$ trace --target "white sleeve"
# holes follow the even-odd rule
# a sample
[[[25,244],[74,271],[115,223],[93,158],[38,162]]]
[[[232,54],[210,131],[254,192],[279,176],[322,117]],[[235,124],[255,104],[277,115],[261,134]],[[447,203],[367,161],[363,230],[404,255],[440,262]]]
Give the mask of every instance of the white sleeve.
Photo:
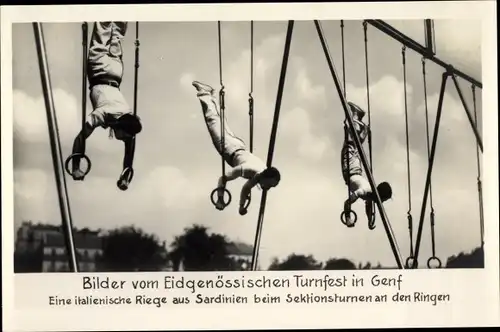
[[[102,127],[106,127],[105,115],[103,111],[98,109],[96,109],[87,116],[87,123],[93,128]]]

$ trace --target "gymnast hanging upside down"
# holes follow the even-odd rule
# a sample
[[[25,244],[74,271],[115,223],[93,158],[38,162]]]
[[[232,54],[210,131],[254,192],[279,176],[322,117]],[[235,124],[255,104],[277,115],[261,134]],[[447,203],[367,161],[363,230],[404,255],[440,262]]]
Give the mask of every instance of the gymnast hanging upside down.
[[[75,139],[73,147],[73,153],[83,153],[86,139],[90,136],[97,127],[110,128],[110,139],[113,135],[116,139],[124,142],[125,150],[123,162],[123,170],[131,170],[134,153],[134,136],[142,131],[142,125],[140,119],[134,115],[120,90],[120,85],[123,77],[122,44],[127,28],[127,22],[95,22],[92,34],[87,63],[87,73],[89,82],[90,94],[93,110],[87,118],[85,126]],[[74,180],[83,180],[84,174],[80,169],[80,158],[77,154],[73,160],[73,171],[72,176]],[[123,171],[116,185],[122,190],[127,190],[129,182]]]
[[[369,221],[373,213],[373,202],[375,198],[373,194],[368,180],[363,174],[362,166],[358,150],[357,150],[353,139],[348,129],[349,127],[346,121],[344,127],[346,139],[341,152],[341,158],[343,178],[349,188],[349,196],[344,204],[345,220],[346,226],[353,227],[355,221],[351,219],[350,206],[360,198],[365,201],[365,211]],[[362,146],[368,134],[369,128],[362,120],[366,112],[353,103],[349,102],[348,104],[351,110],[354,123],[354,127],[358,134]],[[376,187],[382,202],[386,201],[392,197],[392,189],[389,183],[383,182]]]
[[[223,199],[225,184],[229,181],[242,177],[248,180],[243,186],[240,193],[239,212],[242,215],[246,214],[245,203],[250,194],[252,188],[257,185],[266,190],[278,185],[280,181],[280,172],[274,167],[267,168],[265,164],[260,158],[249,152],[244,142],[233,133],[229,128],[225,118],[224,133],[221,132],[221,122],[219,110],[214,93],[214,89],[208,85],[195,81],[191,84],[197,89],[197,96],[200,101],[205,120],[212,142],[220,155],[222,155],[227,164],[233,167],[225,175],[219,178],[218,183],[218,188],[223,188],[218,191],[218,200],[216,204],[216,209],[223,210],[225,206]],[[221,151],[221,142],[224,134],[224,146]]]

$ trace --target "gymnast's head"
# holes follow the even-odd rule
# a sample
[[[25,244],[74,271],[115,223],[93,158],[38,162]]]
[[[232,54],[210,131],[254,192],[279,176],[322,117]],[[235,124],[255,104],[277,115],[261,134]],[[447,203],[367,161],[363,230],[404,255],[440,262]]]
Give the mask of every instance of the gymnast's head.
[[[130,138],[132,138],[136,135],[142,131],[142,125],[139,117],[133,114],[127,113],[119,117],[115,126],[114,125],[115,134],[115,138],[123,140]]]
[[[278,185],[281,179],[281,177],[280,173],[277,168],[273,167],[269,167],[260,173],[259,178],[259,184],[261,188],[265,190],[269,189]]]
[[[377,190],[379,194],[380,198],[382,202],[386,201],[392,198],[392,189],[389,183],[387,182],[382,182],[377,186]]]

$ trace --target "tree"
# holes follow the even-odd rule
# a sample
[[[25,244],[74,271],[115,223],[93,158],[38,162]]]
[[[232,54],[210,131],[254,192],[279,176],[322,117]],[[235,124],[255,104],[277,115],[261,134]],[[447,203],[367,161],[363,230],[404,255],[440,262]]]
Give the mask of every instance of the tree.
[[[377,269],[381,269],[383,268],[381,264],[379,263],[378,262],[376,266],[372,266],[370,262],[367,262],[364,266],[361,262],[360,264],[359,262],[358,269],[362,270]]]
[[[293,253],[287,257],[287,258],[280,262],[278,259],[274,259],[272,263],[269,268],[269,270],[320,270],[322,267],[322,263],[317,261],[311,254],[307,256]]]
[[[447,259],[446,268],[484,268],[484,252],[482,248],[478,247],[473,250],[473,251],[469,253],[465,253],[461,252],[457,256],[453,255]]]
[[[16,246],[14,253],[14,273],[28,273],[32,272],[37,273],[42,272],[43,258],[44,254],[43,249],[43,242],[39,243],[36,243],[34,236],[31,231],[28,236],[27,242],[27,246],[24,248],[19,248]]]
[[[343,258],[338,259],[336,258],[330,258],[325,264],[324,268],[322,269],[327,270],[356,270],[356,265],[351,261],[347,259]]]
[[[174,270],[179,270],[181,263],[185,271],[203,271],[226,270],[230,270],[232,266],[231,261],[227,254],[227,250],[228,242],[224,235],[216,234],[208,234],[208,229],[200,225],[193,225],[192,227],[184,229],[184,233],[180,236],[176,236],[171,245],[172,249],[169,256],[172,261],[174,266]]]
[[[131,226],[112,230],[107,234],[102,237],[103,243],[103,254],[97,260],[98,271],[132,272],[130,271],[158,271],[165,267],[167,260],[165,246],[161,244],[155,235],[145,233],[142,229]]]
[[[39,247],[22,251],[15,251],[14,256],[14,273],[27,273],[32,272],[37,273],[42,272],[43,250],[42,246]]]

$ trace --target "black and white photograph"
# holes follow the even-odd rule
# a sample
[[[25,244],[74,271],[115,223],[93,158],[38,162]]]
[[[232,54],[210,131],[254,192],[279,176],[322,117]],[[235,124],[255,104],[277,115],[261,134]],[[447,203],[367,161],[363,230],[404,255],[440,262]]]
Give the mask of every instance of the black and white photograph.
[[[10,331],[262,329],[290,329],[493,326],[499,322],[498,128],[496,8],[492,1],[443,2],[236,4],[161,4],[58,6],[9,6],[1,8],[2,202],[2,296],[3,330]]]
[[[424,19],[416,20],[378,20],[158,22],[107,21],[55,23],[20,23],[12,25],[13,118],[15,273],[76,271],[83,272],[308,270],[484,268],[484,226],[482,184],[482,146],[481,20]]]

